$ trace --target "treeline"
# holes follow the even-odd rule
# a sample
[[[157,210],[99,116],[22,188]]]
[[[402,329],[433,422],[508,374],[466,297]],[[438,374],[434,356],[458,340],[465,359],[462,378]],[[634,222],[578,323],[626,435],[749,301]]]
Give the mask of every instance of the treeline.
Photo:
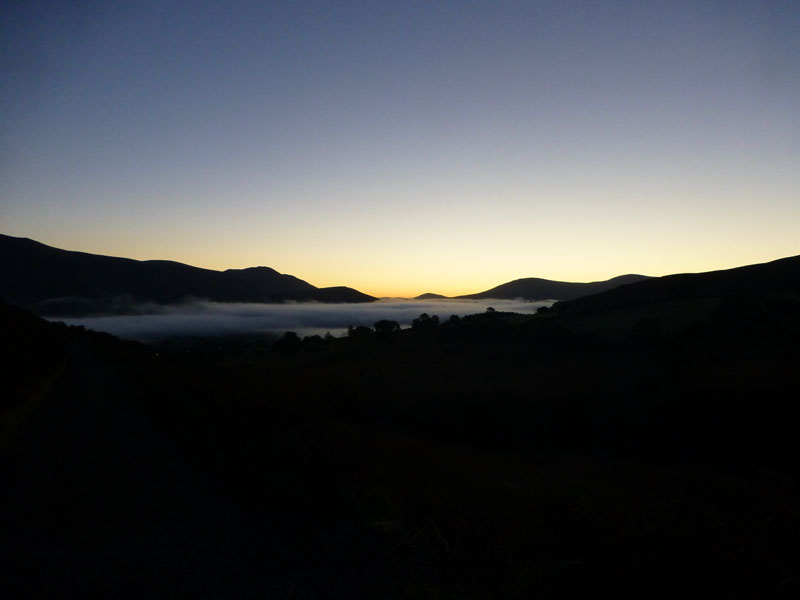
[[[441,331],[450,332],[465,325],[491,317],[498,323],[505,317],[523,317],[517,313],[506,313],[498,312],[490,306],[485,313],[461,317],[455,314],[450,315],[446,320],[442,321],[439,316],[422,313],[412,321],[410,328],[403,329],[398,321],[386,319],[377,320],[371,327],[366,325],[348,326],[346,334],[346,339],[363,339],[372,338],[385,339],[404,333],[416,333]],[[342,339],[333,335],[329,332],[323,336],[316,334],[302,337],[294,331],[288,331],[273,344],[276,351],[283,352],[298,350],[304,348],[310,349],[326,343],[331,343]]]

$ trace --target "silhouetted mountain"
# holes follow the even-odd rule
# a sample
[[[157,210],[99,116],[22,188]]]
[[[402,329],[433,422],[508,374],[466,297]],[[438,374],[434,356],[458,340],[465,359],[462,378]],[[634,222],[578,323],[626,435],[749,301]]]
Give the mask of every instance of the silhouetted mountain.
[[[413,298],[419,300],[445,299],[449,298],[449,297],[442,295],[434,293],[425,293]]]
[[[314,294],[309,299],[319,302],[328,303],[335,303],[346,302],[350,303],[365,302],[373,302],[375,298],[351,288],[343,286],[333,286],[322,288],[315,288]]]
[[[110,590],[119,598],[142,598],[156,589],[174,597],[320,597],[585,598],[588,590],[651,598],[698,597],[797,598],[798,528],[797,401],[800,323],[797,258],[752,267],[641,283],[559,306],[598,304],[598,299],[625,297],[626,310],[525,315],[494,311],[443,321],[423,315],[404,331],[387,321],[352,329],[347,338],[287,335],[270,349],[255,339],[231,346],[210,340],[147,347],[41,319],[0,302],[0,344],[8,356],[0,383],[0,481],[8,482],[0,496],[0,562],[10,597],[60,597],[64,589]],[[720,319],[717,309],[693,311],[694,327],[676,328],[669,323],[688,306],[724,305],[707,297],[724,298],[758,295],[781,310],[758,313],[732,301],[734,319]]]
[[[0,235],[0,295],[12,303],[26,307],[39,314],[64,316],[97,313],[122,313],[135,311],[142,303],[173,303],[193,298],[224,302],[280,302],[289,301],[350,302],[370,302],[375,298],[349,288],[341,287],[320,289],[302,280],[267,267],[228,270],[221,272],[163,260],[141,261],[57,249],[29,239]]]
[[[561,312],[592,311],[646,305],[656,303],[705,298],[729,299],[762,297],[781,292],[800,293],[800,255],[764,263],[723,270],[692,274],[678,274],[649,279],[614,288],[594,295],[583,297],[558,305]]]
[[[648,279],[647,276],[632,274],[619,276],[605,281],[586,283],[578,283],[554,281],[538,278],[525,278],[512,281],[483,292],[459,296],[456,298],[471,299],[511,299],[520,298],[530,300],[569,300],[601,292],[627,284]]]

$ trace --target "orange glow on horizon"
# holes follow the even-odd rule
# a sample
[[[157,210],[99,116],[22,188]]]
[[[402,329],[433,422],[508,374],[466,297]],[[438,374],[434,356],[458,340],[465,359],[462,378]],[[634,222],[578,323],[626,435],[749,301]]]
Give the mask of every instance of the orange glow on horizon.
[[[3,232],[21,237],[27,237],[60,249],[142,260],[171,260],[196,267],[219,270],[266,266],[303,280],[317,287],[346,286],[375,297],[413,298],[424,293],[433,293],[451,297],[482,292],[513,280],[530,277],[569,282],[593,282],[631,273],[654,276],[725,269],[765,262],[800,254],[800,248],[789,236],[758,248],[750,248],[738,243],[738,238],[723,246],[711,244],[681,247],[680,243],[643,245],[637,253],[595,237],[596,252],[585,252],[583,247],[573,247],[561,252],[525,252],[524,243],[508,251],[505,259],[483,253],[481,248],[468,248],[463,253],[451,249],[441,255],[420,252],[408,253],[402,248],[375,248],[373,253],[360,258],[341,250],[325,253],[322,247],[306,248],[304,253],[296,252],[294,247],[263,248],[257,243],[243,245],[234,238],[221,238],[214,245],[193,243],[194,239],[174,239],[170,245],[162,244],[164,238],[148,239],[137,236],[101,238],[91,243],[81,237]]]

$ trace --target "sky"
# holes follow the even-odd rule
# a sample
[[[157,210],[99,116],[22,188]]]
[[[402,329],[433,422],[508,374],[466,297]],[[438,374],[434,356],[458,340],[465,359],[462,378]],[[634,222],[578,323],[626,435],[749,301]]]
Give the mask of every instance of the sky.
[[[453,295],[477,292],[520,277],[593,282],[625,273],[656,275],[727,268],[800,254],[800,2],[789,0],[403,2],[157,1],[137,2],[8,0],[0,7],[0,232],[67,249],[140,259],[169,259],[212,269],[269,266],[319,286],[347,285],[376,296],[411,296],[427,292]]]

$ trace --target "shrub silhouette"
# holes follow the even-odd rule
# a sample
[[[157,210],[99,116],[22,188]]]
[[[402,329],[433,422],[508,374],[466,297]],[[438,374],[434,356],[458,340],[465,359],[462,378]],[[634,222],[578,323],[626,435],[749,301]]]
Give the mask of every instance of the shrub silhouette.
[[[436,314],[432,317],[426,313],[422,313],[420,316],[412,321],[412,329],[423,330],[428,330],[436,328],[439,324],[439,318]]]
[[[384,336],[387,336],[400,330],[400,326],[398,322],[386,319],[382,319],[374,323],[374,329],[376,334]]]
[[[355,327],[351,326],[348,327],[348,337],[353,338],[362,338],[370,336],[374,331],[369,327],[360,325]]]
[[[288,331],[284,333],[283,337],[276,341],[274,345],[275,350],[284,354],[292,353],[298,350],[303,343],[297,333],[292,331]]]

